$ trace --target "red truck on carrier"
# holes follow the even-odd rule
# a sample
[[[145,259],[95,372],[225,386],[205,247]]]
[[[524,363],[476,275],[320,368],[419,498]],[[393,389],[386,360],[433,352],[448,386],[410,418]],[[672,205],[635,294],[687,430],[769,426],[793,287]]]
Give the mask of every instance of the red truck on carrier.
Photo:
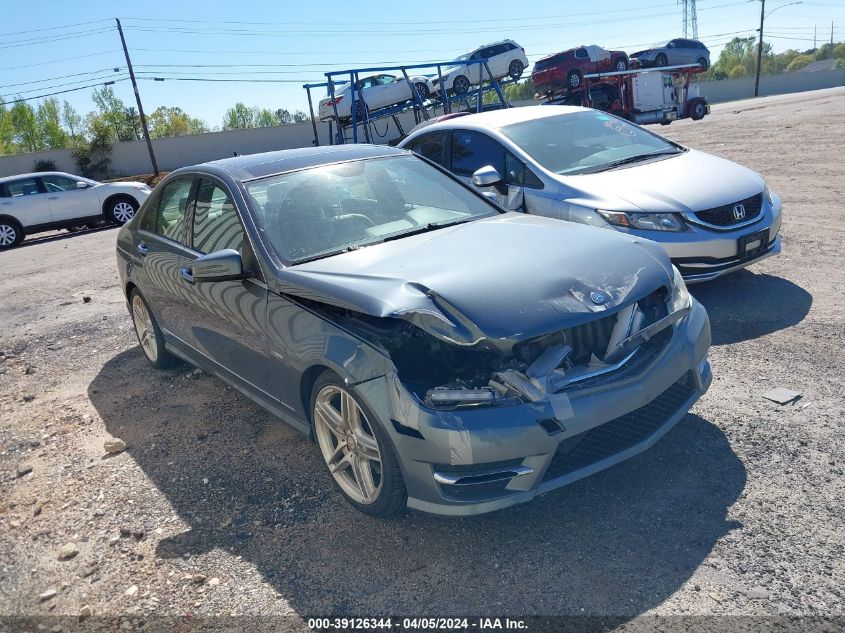
[[[591,45],[578,47],[564,51],[542,58],[535,63],[532,73],[532,81],[536,91],[542,94],[556,90],[570,88],[578,88],[581,84],[585,75],[600,72],[623,71],[628,68],[628,55],[622,51],[609,51],[599,46]]]
[[[698,83],[691,83],[692,74],[701,71],[697,63],[651,69],[585,74],[583,85],[576,89],[550,95],[544,105],[578,105],[607,111],[639,124],[657,123],[668,124],[677,119],[688,118],[699,120],[711,111],[705,98],[700,95]]]

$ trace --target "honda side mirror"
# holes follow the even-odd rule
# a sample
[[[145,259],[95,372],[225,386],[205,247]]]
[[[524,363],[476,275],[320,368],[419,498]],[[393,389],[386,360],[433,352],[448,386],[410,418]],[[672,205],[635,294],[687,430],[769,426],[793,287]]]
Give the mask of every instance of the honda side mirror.
[[[496,185],[502,182],[502,177],[493,166],[488,165],[480,168],[472,174],[472,183],[477,187],[488,187]]]

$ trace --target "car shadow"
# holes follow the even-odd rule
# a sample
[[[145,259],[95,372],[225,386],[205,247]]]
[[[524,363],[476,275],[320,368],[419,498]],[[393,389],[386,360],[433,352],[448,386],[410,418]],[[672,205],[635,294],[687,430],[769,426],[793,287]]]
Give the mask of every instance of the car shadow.
[[[710,318],[713,345],[730,344],[753,339],[793,326],[802,321],[809,312],[813,299],[809,292],[787,279],[767,274],[757,274],[747,270],[742,270],[709,282],[690,286],[690,293],[706,307]]]
[[[114,225],[105,225],[86,229],[75,232],[69,232],[63,229],[58,229],[57,231],[43,234],[36,234],[29,236],[20,244],[15,248],[19,249],[73,238],[79,236],[120,228]]]
[[[190,528],[157,543],[157,555],[177,566],[217,548],[245,559],[300,615],[467,614],[613,615],[628,619],[660,604],[680,588],[711,551],[718,540],[740,524],[727,518],[727,512],[745,487],[746,471],[720,428],[692,413],[655,446],[625,463],[517,507],[478,517],[457,520],[413,513],[384,521],[356,512],[342,500],[310,440],[281,423],[212,376],[196,374],[184,366],[163,372],[150,368],[136,347],[110,359],[91,383],[87,392],[110,434],[125,440],[130,455]],[[156,522],[162,518],[139,502],[132,507],[132,520]]]

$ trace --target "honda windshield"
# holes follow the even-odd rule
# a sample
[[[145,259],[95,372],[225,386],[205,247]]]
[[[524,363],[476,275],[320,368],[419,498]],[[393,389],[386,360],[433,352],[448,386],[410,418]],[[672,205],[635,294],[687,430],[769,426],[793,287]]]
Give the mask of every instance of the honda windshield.
[[[642,128],[617,117],[602,112],[589,110],[537,118],[501,127],[500,131],[547,170],[560,175],[590,173],[613,168],[620,165],[667,155],[673,155],[682,152],[681,148]]]

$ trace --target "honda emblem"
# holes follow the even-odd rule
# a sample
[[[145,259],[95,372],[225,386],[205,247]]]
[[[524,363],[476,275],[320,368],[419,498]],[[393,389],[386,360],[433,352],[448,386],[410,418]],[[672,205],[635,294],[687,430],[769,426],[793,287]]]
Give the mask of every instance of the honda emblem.
[[[738,204],[733,207],[733,215],[736,220],[741,220],[745,218],[745,208],[743,204]]]

